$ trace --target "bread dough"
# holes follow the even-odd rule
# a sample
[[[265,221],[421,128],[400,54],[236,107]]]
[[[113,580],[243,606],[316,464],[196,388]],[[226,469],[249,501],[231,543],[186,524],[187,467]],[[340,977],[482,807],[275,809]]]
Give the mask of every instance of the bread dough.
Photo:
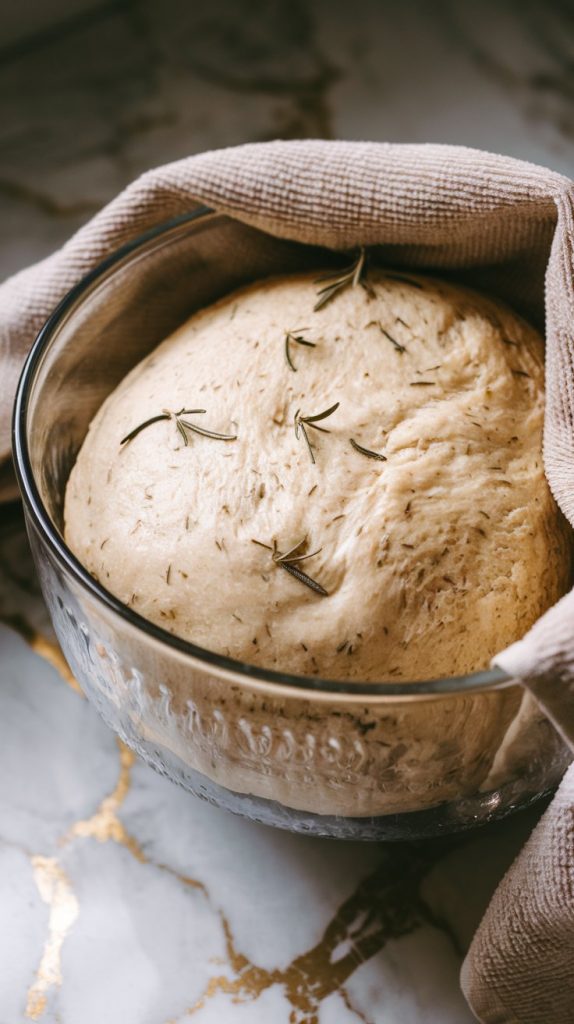
[[[492,655],[519,637],[568,589],[570,534],[556,507],[544,477],[541,452],[543,416],[543,342],[536,331],[503,305],[463,288],[416,275],[369,270],[374,297],[359,285],[343,290],[316,313],[317,274],[300,274],[256,283],[195,314],[124,379],[95,416],[70,477],[65,501],[65,537],[74,554],[104,586],[138,613],[180,637],[242,661],[283,671],[335,679],[410,681],[469,672],[487,666]],[[127,444],[119,443],[134,428],[163,410],[205,409],[182,418],[205,429],[238,436],[235,441],[219,440],[186,430],[187,446],[174,418],[151,423]],[[297,554],[319,552],[297,566],[328,592],[324,597],[276,563],[264,543],[284,553],[305,539]],[[294,416],[316,416],[336,403],[339,407],[319,424],[328,434],[306,426],[314,463],[301,427],[296,438]],[[289,340],[290,367],[284,346],[288,330],[316,347]],[[371,458],[351,445],[351,440],[386,459]]]

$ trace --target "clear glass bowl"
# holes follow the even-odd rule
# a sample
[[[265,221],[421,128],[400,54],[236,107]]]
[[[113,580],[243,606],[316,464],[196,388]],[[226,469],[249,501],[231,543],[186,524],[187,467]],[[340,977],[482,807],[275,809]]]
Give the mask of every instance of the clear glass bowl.
[[[106,260],[65,298],[42,330],[27,361],[19,386],[14,421],[14,451],[32,549],[58,638],[74,674],[107,723],[150,764],[197,795],[249,818],[295,831],[353,839],[406,839],[463,829],[500,817],[545,795],[556,785],[570,759],[561,740],[524,690],[497,671],[411,684],[381,683],[352,684],[286,675],[237,662],[182,641],[137,615],[97,583],[69,551],[62,537],[63,495],[70,470],[96,409],[127,372],[193,311],[242,284],[272,274],[333,263],[333,253],[277,239],[207,209],[200,209],[151,231]]]

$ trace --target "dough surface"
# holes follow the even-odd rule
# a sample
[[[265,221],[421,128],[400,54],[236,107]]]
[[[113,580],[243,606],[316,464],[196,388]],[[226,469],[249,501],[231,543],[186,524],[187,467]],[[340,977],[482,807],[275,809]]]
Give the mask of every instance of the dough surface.
[[[485,668],[493,654],[519,637],[569,587],[571,538],[550,494],[542,468],[543,342],[538,333],[503,305],[465,289],[419,275],[396,275],[374,268],[368,272],[374,298],[361,286],[347,288],[316,313],[317,273],[260,281],[197,313],[126,377],[95,416],[70,477],[65,502],[65,537],[73,552],[103,585],[142,616],[199,645],[255,665],[332,679],[413,681]],[[182,418],[205,429],[237,436],[236,440],[219,440],[186,430],[187,446],[174,418],[155,421],[124,445],[120,441],[137,426],[163,410],[205,409]],[[272,560],[272,552],[252,541],[286,551],[307,538],[296,554],[320,552],[296,565],[328,592],[321,596]],[[318,415],[338,402],[338,409],[319,423],[329,434],[306,426],[314,463],[301,428],[297,439],[293,417]],[[290,367],[284,350],[287,330],[316,346],[289,342]],[[351,445],[351,439],[387,461],[371,458]]]

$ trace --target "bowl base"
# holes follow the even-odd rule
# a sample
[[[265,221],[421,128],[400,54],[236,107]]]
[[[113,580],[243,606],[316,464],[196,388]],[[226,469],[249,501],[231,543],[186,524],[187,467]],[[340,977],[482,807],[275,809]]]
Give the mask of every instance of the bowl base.
[[[524,792],[523,781],[509,783],[497,790],[438,804],[423,810],[368,817],[349,817],[334,815],[323,815],[290,807],[266,798],[234,791],[220,785],[186,764],[170,751],[168,764],[163,750],[143,740],[120,732],[121,738],[150,766],[194,795],[217,807],[259,823],[292,832],[317,837],[356,841],[384,842],[398,842],[440,837],[479,828],[503,819],[552,796],[553,788],[531,793]]]

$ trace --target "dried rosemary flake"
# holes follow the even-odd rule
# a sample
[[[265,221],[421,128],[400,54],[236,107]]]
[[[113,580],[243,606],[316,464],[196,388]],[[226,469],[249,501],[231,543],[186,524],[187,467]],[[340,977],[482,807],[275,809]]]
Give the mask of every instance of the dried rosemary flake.
[[[385,270],[384,272],[385,276],[393,280],[410,285],[420,290],[424,290],[424,286],[418,281],[408,276],[403,274]]]
[[[315,580],[300,568],[298,563],[313,557],[321,552],[321,548],[311,553],[304,555],[297,555],[308,539],[305,537],[286,552],[282,553],[278,550],[276,540],[270,545],[252,538],[251,542],[268,550],[272,553],[272,559],[274,563],[282,568],[302,583],[321,596],[328,596],[328,592]]]
[[[175,415],[178,427],[183,427],[182,431],[186,446],[188,443],[185,432],[190,431],[209,438],[224,441],[232,441],[237,439],[237,434],[228,434],[209,430],[189,421],[178,418],[183,414],[189,414],[195,412],[205,412],[205,410],[186,410],[184,409]]]
[[[366,281],[364,276],[366,269],[366,251],[364,247],[360,247],[357,257],[351,266],[341,271],[334,271],[318,279],[316,283],[320,284],[327,282],[324,286],[319,289],[317,301],[312,310],[316,313],[337,295],[348,287],[355,287],[360,284],[371,297],[375,297],[375,292],[371,285]]]
[[[148,419],[133,429],[120,441],[120,445],[125,445],[132,441],[139,433],[148,427],[157,422],[170,419],[170,414],[166,413],[162,413]]]
[[[393,346],[396,351],[400,354],[402,354],[407,351],[406,347],[400,343],[385,329],[380,321],[370,321],[367,326],[375,325],[378,326],[381,333]]]
[[[300,409],[297,410],[294,417],[294,426],[296,439],[299,439],[301,432],[303,436],[307,446],[312,463],[315,464],[314,450],[307,433],[307,426],[322,432],[329,433],[330,431],[326,428],[318,426],[318,422],[324,420],[335,412],[341,403],[337,402],[321,413],[310,416],[300,416]]]
[[[384,455],[371,450],[361,445],[352,438],[350,438],[350,443],[353,448],[358,452],[369,458],[376,460],[383,461],[387,461],[387,457]]]
[[[213,439],[227,441],[236,440],[238,436],[209,430],[182,418],[184,416],[200,414],[205,414],[206,409],[189,409],[183,408],[176,412],[165,409],[162,413],[150,418],[137,426],[120,441],[120,446],[128,444],[143,430],[155,423],[164,420],[174,420],[178,431],[181,436],[186,447],[189,443],[188,431]]]
[[[285,334],[285,352],[286,360],[290,368],[293,372],[297,372],[297,368],[293,362],[290,350],[290,344],[293,343],[312,348],[316,347],[316,343],[304,338],[300,332],[309,329],[307,328],[300,328],[295,331],[287,331]]]

